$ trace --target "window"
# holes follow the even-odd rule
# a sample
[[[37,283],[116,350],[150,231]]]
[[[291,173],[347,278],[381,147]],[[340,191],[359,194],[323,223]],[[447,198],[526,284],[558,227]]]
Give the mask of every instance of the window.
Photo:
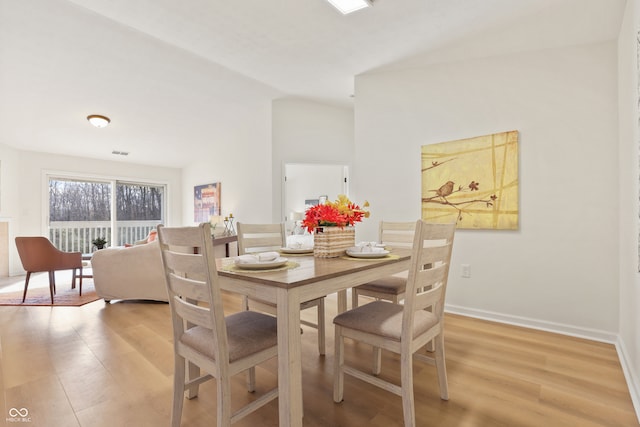
[[[82,179],[49,176],[48,220],[49,236],[54,245],[63,251],[80,251],[86,254],[94,249],[91,241],[102,236],[108,241],[108,246],[121,246],[127,243],[133,243],[146,237],[148,232],[164,221],[166,186],[158,184]]]
[[[116,187],[116,201],[118,240],[120,245],[127,243],[132,243],[147,236],[148,232],[158,224],[164,222],[164,210],[165,190],[164,186],[131,183],[117,182]]]

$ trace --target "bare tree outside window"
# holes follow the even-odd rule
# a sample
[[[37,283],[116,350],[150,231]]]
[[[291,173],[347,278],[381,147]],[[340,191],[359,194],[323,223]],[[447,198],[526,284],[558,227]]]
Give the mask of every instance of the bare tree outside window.
[[[58,179],[57,180],[51,179],[49,182],[49,221],[110,221],[111,203],[111,187],[110,183],[74,181]]]
[[[134,221],[145,220],[161,220],[164,194],[163,187],[152,186],[136,184],[120,183],[117,186],[116,201],[117,199],[117,220],[130,220]]]

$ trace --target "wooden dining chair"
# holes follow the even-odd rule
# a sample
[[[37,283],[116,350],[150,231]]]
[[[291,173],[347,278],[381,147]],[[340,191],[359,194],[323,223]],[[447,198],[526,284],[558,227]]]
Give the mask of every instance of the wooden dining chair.
[[[56,291],[55,275],[55,271],[64,270],[72,270],[72,282],[71,289],[75,288],[76,277],[82,277],[82,256],[81,252],[65,252],[58,249],[53,245],[49,239],[41,236],[31,236],[27,237],[15,237],[16,246],[21,262],[26,273],[25,283],[22,302],[24,303],[26,296],[31,274],[35,272],[48,272],[50,295],[52,305],[54,302],[54,295]],[[82,295],[82,280],[80,280],[79,294]]]
[[[401,273],[396,275],[383,277],[359,286],[352,288],[352,308],[358,307],[359,303],[359,296],[365,296],[381,300],[385,300],[398,303],[404,298],[407,277],[407,273]],[[410,248],[412,246],[415,227],[415,222],[397,222],[381,221],[379,227],[379,241],[386,246]]]
[[[410,268],[406,288],[404,304],[396,304],[385,301],[376,301],[345,312],[335,317],[334,401],[339,404],[344,398],[344,374],[350,375],[402,397],[404,420],[405,427],[415,427],[415,408],[413,388],[413,357],[436,365],[441,399],[448,400],[448,388],[446,372],[443,331],[444,302],[455,229],[455,224],[439,224],[427,223],[419,220],[416,224]],[[345,364],[344,338],[349,338],[374,346],[374,374],[379,374],[381,369],[380,348],[400,355],[400,386]],[[434,358],[417,352],[432,340],[436,342]]]
[[[283,223],[267,224],[259,224],[237,223],[238,250],[240,255],[277,250],[286,246],[285,227]],[[318,333],[318,349],[320,354],[324,355],[326,351],[325,336],[325,317],[324,297],[323,297],[304,302],[300,306],[301,310],[317,307],[317,323],[311,322],[301,319],[301,323],[307,326],[317,329]],[[277,310],[276,305],[268,302],[253,298],[243,297],[244,305],[245,309],[253,308],[260,311],[275,315]]]
[[[277,322],[275,317],[251,311],[243,311],[224,317],[221,292],[218,279],[209,223],[195,227],[173,228],[158,226],[158,234],[166,280],[173,328],[174,360],[174,377],[172,415],[172,427],[178,427],[181,422],[184,397],[192,398],[197,397],[199,384],[215,377],[217,384],[217,427],[226,427],[278,397],[278,389],[274,388],[235,412],[231,409],[231,376],[246,371],[251,372],[250,378],[255,378],[255,366],[277,356]],[[256,389],[253,381],[247,383],[250,393]],[[200,369],[208,373],[201,376]]]

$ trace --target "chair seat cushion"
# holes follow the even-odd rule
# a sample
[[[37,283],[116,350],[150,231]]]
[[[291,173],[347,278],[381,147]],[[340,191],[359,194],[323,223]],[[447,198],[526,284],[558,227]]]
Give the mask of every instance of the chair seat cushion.
[[[379,293],[384,293],[392,295],[399,295],[405,293],[407,279],[402,277],[392,276],[387,276],[364,284],[357,287],[357,290],[364,290],[373,291]]]
[[[242,311],[226,317],[227,332],[229,349],[229,361],[232,362],[277,345],[277,322],[275,317],[252,311]],[[201,326],[197,326],[185,331],[181,339],[182,343],[215,360],[215,352],[212,331]]]
[[[334,324],[347,328],[361,331],[391,339],[400,342],[402,329],[403,305],[396,304],[384,301],[375,301],[345,312],[339,315],[334,318]],[[438,323],[438,319],[434,314],[423,310],[415,312],[413,334],[414,339]]]

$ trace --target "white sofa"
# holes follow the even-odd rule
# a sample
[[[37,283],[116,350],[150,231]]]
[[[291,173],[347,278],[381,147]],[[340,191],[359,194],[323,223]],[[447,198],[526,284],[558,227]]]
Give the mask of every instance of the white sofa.
[[[94,284],[97,294],[108,302],[112,300],[141,300],[168,301],[167,292],[159,244],[157,240],[149,243],[136,245],[126,248],[108,248],[96,251],[91,260]]]

